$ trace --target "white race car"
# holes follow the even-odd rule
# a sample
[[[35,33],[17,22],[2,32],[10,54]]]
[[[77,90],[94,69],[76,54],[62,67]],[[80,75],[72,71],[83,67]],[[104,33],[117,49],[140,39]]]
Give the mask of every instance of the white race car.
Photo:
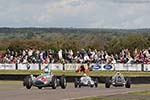
[[[125,86],[126,88],[130,88],[131,86],[131,82],[130,78],[126,78],[119,72],[118,71],[115,75],[110,78],[108,76],[106,79],[105,86],[106,88],[110,88],[111,85],[117,87],[121,87]]]
[[[81,88],[81,86],[86,86],[95,87],[93,86],[98,87],[98,79],[96,78],[92,78],[89,76],[85,75],[79,79],[77,78],[75,78],[75,80],[74,85],[76,89],[77,87]]]

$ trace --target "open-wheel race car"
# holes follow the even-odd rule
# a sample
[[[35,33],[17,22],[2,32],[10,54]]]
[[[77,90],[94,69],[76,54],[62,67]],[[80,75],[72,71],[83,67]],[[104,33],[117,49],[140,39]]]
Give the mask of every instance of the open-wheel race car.
[[[106,88],[110,88],[111,85],[117,87],[121,87],[125,86],[126,88],[130,88],[131,86],[131,82],[130,78],[126,78],[119,72],[118,72],[113,76],[112,77],[112,78],[107,77],[105,81],[105,86]]]
[[[52,74],[42,74],[36,77],[32,76],[34,75],[27,76],[24,78],[23,85],[28,89],[29,89],[33,86],[38,87],[40,89],[42,89],[42,87],[52,87],[52,89],[56,89],[59,85],[62,89],[65,89],[67,85],[67,82],[65,77],[63,74],[60,78],[56,78],[56,76]]]
[[[82,75],[82,77],[78,79],[79,78],[75,78],[75,80],[74,84],[75,88],[79,87],[80,89],[82,85],[83,86],[95,87],[93,86],[98,87],[98,79],[96,78],[91,78],[91,77],[86,75],[85,73],[83,77]]]

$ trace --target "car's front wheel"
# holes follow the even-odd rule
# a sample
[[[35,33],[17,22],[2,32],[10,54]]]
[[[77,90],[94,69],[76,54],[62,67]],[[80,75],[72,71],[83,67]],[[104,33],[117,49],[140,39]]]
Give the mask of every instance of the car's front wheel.
[[[55,89],[56,89],[57,85],[57,80],[55,76],[53,76],[52,81],[52,88]]]
[[[60,81],[60,85],[62,89],[65,89],[67,85],[67,82],[65,76],[63,76],[65,75],[61,76]]]
[[[110,88],[111,83],[110,82],[110,78],[106,78],[105,82],[105,86],[106,88]]]
[[[27,89],[31,89],[32,85],[32,78],[30,76],[28,76],[26,77],[25,78],[23,83],[24,87],[25,85]]]

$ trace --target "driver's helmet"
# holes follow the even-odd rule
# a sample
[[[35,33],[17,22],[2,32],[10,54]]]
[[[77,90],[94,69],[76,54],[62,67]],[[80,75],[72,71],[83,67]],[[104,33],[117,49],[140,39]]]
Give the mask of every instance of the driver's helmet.
[[[116,75],[121,75],[121,73],[119,72],[117,72]]]
[[[83,74],[83,76],[88,76],[85,74]]]
[[[47,65],[44,69],[44,73],[49,73],[49,69]]]

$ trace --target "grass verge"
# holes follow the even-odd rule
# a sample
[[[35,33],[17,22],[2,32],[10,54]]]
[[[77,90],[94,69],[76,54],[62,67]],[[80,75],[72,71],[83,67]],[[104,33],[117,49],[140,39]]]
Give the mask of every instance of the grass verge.
[[[140,95],[150,95],[150,90],[148,91],[147,89],[146,91],[141,91],[135,92],[131,92],[128,94]]]
[[[77,99],[73,99],[76,100],[150,100],[148,98],[146,99],[139,99],[141,98],[137,99],[124,99],[112,98],[104,98],[92,97],[88,97],[90,98]]]
[[[0,70],[0,74],[32,74],[37,75],[43,73],[43,71],[39,70]],[[87,73],[91,76],[111,76],[115,74],[117,72],[115,71],[94,71]],[[150,76],[150,72],[132,72],[122,71],[121,73],[125,76],[137,77],[138,76]],[[52,72],[56,75],[60,75],[64,74],[68,76],[80,76],[84,74],[82,73],[77,73],[74,71],[54,71]]]
[[[2,81],[1,79],[0,84],[0,85],[5,84],[22,84],[24,82],[20,81],[12,81],[4,80]]]

